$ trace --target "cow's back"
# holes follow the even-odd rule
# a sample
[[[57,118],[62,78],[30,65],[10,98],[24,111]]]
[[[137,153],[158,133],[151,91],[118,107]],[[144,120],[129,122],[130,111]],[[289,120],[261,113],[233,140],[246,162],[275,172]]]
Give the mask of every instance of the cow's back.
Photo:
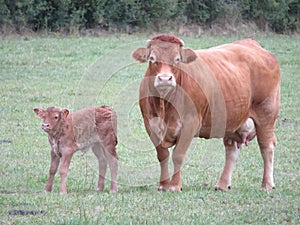
[[[251,39],[246,39],[229,44],[214,47],[206,50],[200,50],[196,51],[198,56],[208,67],[217,82],[225,101],[227,121],[226,124],[228,130],[233,130],[240,126],[250,115],[253,104],[259,104],[269,97],[273,93],[279,90],[279,65],[275,57],[270,53],[264,49],[255,41]]]
[[[252,99],[253,102],[258,103],[264,100],[279,84],[280,69],[279,64],[275,56],[263,48],[253,39],[244,39],[236,42],[215,47],[205,50],[196,51],[198,55],[209,67],[218,80],[220,82],[224,85],[225,93],[232,94],[228,90],[235,88],[240,92],[246,89],[251,91]],[[236,91],[232,92],[236,94]]]

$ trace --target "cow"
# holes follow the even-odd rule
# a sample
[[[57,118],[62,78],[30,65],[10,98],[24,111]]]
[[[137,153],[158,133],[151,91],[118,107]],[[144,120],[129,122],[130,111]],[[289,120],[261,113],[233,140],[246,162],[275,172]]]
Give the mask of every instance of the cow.
[[[132,58],[140,63],[149,62],[147,69],[140,83],[139,98],[139,104],[145,127],[148,134],[156,149],[161,171],[158,191],[165,190],[182,192],[181,170],[187,150],[193,138],[198,137],[207,139],[216,138],[223,138],[226,153],[224,169],[214,189],[225,191],[231,187],[231,178],[240,150],[237,142],[242,139],[239,130],[250,117],[254,123],[256,136],[264,164],[264,172],[261,187],[267,190],[275,189],[273,174],[274,150],[277,141],[274,132],[274,128],[279,109],[280,95],[280,67],[276,57],[261,47],[254,39],[246,39],[223,45],[203,50],[195,50],[188,48],[184,48],[184,42],[175,36],[167,34],[158,34],[149,39],[145,48],[136,48],[132,53]],[[169,149],[173,147],[172,159],[174,167],[174,171],[171,178],[168,171]],[[245,139],[240,143],[247,143]]]
[[[67,194],[66,181],[71,159],[74,153],[79,150],[85,153],[90,147],[98,159],[99,167],[99,177],[97,191],[104,190],[105,176],[108,165],[110,169],[111,175],[110,193],[117,193],[118,156],[116,152],[117,138],[117,119],[116,114],[109,106],[102,106],[100,107],[93,107],[80,110],[73,113],[70,113],[68,109],[63,109],[61,110],[55,107],[50,107],[46,109],[34,108],[33,110],[38,118],[43,119],[43,122],[41,128],[48,134],[48,138],[51,148],[51,160],[49,174],[49,178],[45,188],[46,192],[51,192],[55,174],[60,163],[60,174],[61,178],[60,191],[61,194]]]

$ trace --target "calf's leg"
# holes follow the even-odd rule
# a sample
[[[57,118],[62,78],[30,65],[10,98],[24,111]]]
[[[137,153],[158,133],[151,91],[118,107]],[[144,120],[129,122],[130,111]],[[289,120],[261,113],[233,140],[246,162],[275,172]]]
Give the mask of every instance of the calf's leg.
[[[110,192],[112,193],[116,193],[118,190],[117,184],[118,166],[118,157],[116,153],[116,147],[114,144],[110,144],[106,146],[105,147],[104,153],[110,169],[111,177]]]
[[[226,140],[224,138],[225,152],[226,150],[225,165],[223,171],[220,178],[219,179],[218,183],[215,186],[215,190],[222,190],[224,191],[231,187],[231,180],[232,174],[234,170],[239,154],[240,150],[237,146],[237,142],[235,141],[230,142],[230,143]]]
[[[51,159],[49,172],[49,176],[48,181],[45,187],[45,191],[50,192],[52,191],[52,188],[55,175],[57,171],[58,166],[60,161],[60,157],[56,154],[55,155],[54,151],[51,151]]]
[[[100,144],[92,147],[93,152],[97,158],[98,159],[99,169],[99,175],[98,182],[97,191],[102,191],[104,189],[105,181],[105,176],[107,169],[107,161],[103,151]]]
[[[67,176],[71,160],[74,151],[64,151],[64,153],[62,155],[61,160],[60,171],[61,181],[60,190],[60,194],[66,194],[67,192],[66,184]]]

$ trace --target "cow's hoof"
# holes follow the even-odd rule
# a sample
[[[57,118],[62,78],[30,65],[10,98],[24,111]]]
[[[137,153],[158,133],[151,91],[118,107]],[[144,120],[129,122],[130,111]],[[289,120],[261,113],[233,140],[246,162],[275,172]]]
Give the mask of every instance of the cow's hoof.
[[[215,187],[215,191],[221,190],[222,191],[227,191],[228,189],[232,189],[231,188],[230,184],[229,186],[224,186],[216,185]]]
[[[182,187],[181,186],[177,186],[174,185],[170,186],[169,190],[172,192],[182,192]]]
[[[160,184],[158,188],[158,191],[168,191],[170,186],[170,182],[168,181],[162,181],[164,182],[160,182]]]
[[[262,186],[262,190],[263,189],[267,191],[270,191],[275,189],[275,187],[276,186],[272,185],[263,184]]]
[[[164,191],[166,191],[170,189],[165,187],[161,185],[158,187],[158,190],[159,192]]]

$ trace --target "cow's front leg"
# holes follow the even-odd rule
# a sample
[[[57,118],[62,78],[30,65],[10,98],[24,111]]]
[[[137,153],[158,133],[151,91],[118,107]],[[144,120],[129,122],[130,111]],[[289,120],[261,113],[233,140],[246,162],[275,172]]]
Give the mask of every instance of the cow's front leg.
[[[186,135],[181,136],[177,144],[174,149],[172,156],[172,159],[174,167],[174,171],[170,185],[169,190],[175,192],[181,192],[182,190],[181,174],[181,170],[187,150],[192,140],[193,137],[194,136],[185,134]]]
[[[162,148],[161,146],[157,146],[159,147],[156,147],[158,160],[159,160],[161,170],[160,179],[160,185],[159,183],[158,191],[170,190],[169,189],[170,179],[168,169],[169,154],[169,150],[166,148]]]
[[[73,151],[67,151],[62,154],[60,169],[61,182],[60,189],[60,194],[66,194],[67,192],[66,184],[67,176],[70,164],[71,159],[73,154]]]
[[[228,139],[224,138],[224,142],[226,153],[225,161],[225,165],[223,171],[219,180],[215,187],[215,190],[221,190],[225,191],[230,188],[231,184],[231,180],[232,174],[234,170],[239,154],[240,150],[237,145],[237,142],[235,141],[228,141]]]
[[[49,172],[49,176],[48,181],[45,187],[45,191],[50,192],[52,191],[52,188],[55,175],[57,171],[58,166],[60,161],[60,157],[52,150],[51,151],[51,159]]]
[[[182,191],[181,174],[181,170],[184,158],[184,154],[178,154],[174,149],[173,155],[172,153],[172,158],[174,167],[174,171],[170,185],[169,190],[173,192],[180,192]]]

